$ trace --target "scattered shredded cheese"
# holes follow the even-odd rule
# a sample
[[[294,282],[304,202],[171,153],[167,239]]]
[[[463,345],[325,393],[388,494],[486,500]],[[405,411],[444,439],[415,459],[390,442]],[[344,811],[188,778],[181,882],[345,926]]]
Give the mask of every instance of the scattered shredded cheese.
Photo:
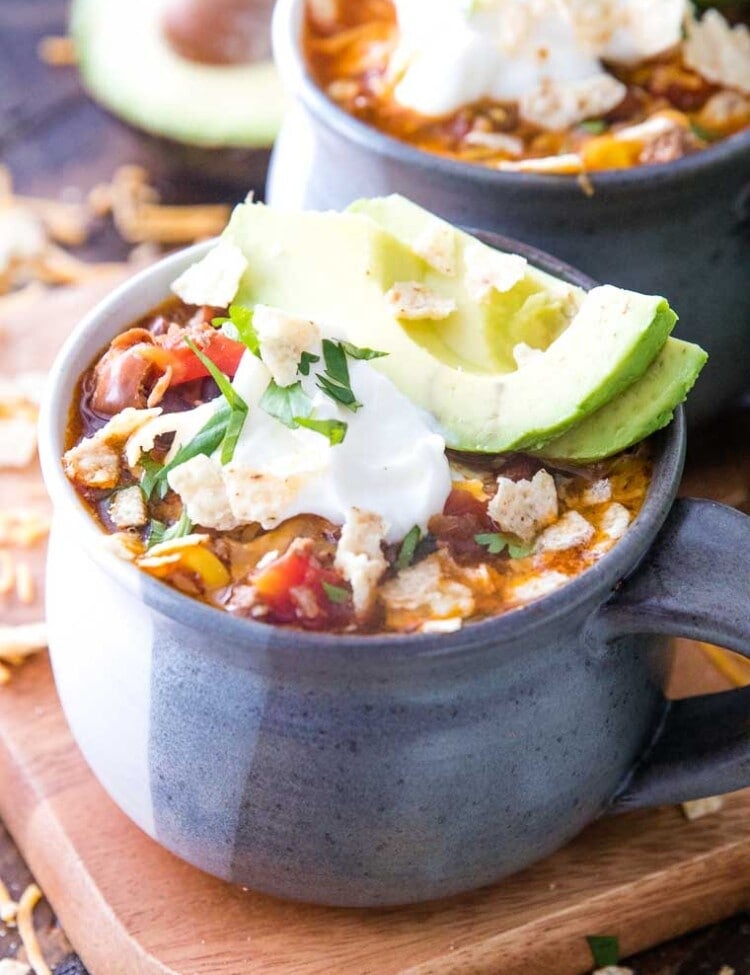
[[[15,922],[18,905],[12,897],[7,887],[0,877],[0,921],[10,927],[15,926]]]
[[[53,975],[44,958],[39,945],[33,922],[33,910],[43,895],[37,884],[30,884],[19,899],[16,919],[18,930],[26,952],[27,957],[35,975]]]

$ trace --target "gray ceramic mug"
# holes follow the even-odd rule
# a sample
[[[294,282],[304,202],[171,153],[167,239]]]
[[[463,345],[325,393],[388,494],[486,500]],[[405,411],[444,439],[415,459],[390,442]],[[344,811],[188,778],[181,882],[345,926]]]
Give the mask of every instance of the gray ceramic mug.
[[[60,461],[71,394],[79,376],[114,335],[164,298],[172,281],[211,245],[203,244],[167,258],[119,288],[80,324],[57,359],[41,421],[40,446],[45,479],[55,507],[47,585],[50,648],[58,691],[74,736],[95,774],[118,805],[148,834],[182,858],[220,877],[278,896],[334,905],[390,905],[437,898],[491,883],[552,852],[606,811],[687,800],[750,785],[750,688],[669,705],[661,692],[670,666],[667,634],[679,634],[725,645],[750,656],[750,519],[715,503],[675,500],[686,445],[682,414],[654,440],[657,458],[653,482],[641,513],[612,552],[565,587],[523,608],[450,634],[368,637],[315,635],[238,619],[190,599],[105,552],[102,535],[63,474]],[[487,234],[486,241],[525,254],[534,265],[584,287],[592,281],[533,249]]]
[[[450,160],[412,148],[349,116],[324,94],[307,73],[299,45],[304,0],[278,0],[274,22],[274,54],[284,82],[296,98],[277,141],[272,160],[267,193],[271,204],[314,209],[341,209],[356,198],[399,192],[457,224],[504,233],[531,243],[566,260],[597,279],[647,293],[665,294],[680,312],[679,337],[702,344],[711,357],[690,399],[688,416],[698,423],[716,414],[750,385],[750,130],[704,151],[671,164],[592,174],[593,196],[586,196],[575,177],[514,174]]]

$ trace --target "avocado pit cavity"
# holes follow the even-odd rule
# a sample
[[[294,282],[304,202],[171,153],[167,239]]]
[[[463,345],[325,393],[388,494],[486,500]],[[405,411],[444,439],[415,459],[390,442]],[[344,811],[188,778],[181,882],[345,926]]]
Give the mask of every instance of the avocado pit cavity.
[[[273,4],[270,0],[171,0],[164,13],[162,27],[165,38],[175,53],[188,60],[207,65],[241,65],[270,59],[271,54],[270,39],[270,23]]]

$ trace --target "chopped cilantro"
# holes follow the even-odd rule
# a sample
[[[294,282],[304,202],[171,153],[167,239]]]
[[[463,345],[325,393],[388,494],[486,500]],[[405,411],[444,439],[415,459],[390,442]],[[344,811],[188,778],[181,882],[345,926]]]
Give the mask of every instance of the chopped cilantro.
[[[162,522],[155,519],[151,521],[148,544],[149,549],[162,542],[169,541],[183,537],[187,535],[192,531],[193,525],[187,514],[187,509],[183,507],[181,515],[177,522],[168,527]]]
[[[351,387],[347,358],[343,344],[329,339],[324,339],[322,344],[323,348],[323,356],[326,369],[325,373],[317,376],[318,387],[330,398],[354,412],[362,406],[357,400]]]
[[[261,399],[259,405],[264,411],[288,427],[293,429],[299,426],[298,417],[308,417],[312,411],[311,401],[303,389],[300,380],[288,386],[280,387],[272,378]]]
[[[690,122],[691,129],[694,135],[705,142],[713,142],[717,140],[719,136],[692,119]]]
[[[347,355],[351,358],[358,360],[370,360],[386,356],[390,353],[375,350],[365,347],[358,347],[346,341],[341,341],[341,346]]]
[[[347,602],[350,597],[350,592],[346,589],[323,581],[322,584],[324,590],[328,598],[332,603],[339,604]]]
[[[190,338],[186,337],[185,342],[209,372],[217,384],[231,411],[227,419],[225,434],[221,442],[221,464],[227,464],[232,460],[238,439],[249,411],[247,404],[234,388],[229,379],[195,344]]]
[[[229,309],[229,317],[213,318],[212,325],[217,328],[221,328],[225,333],[230,332],[229,337],[235,338],[232,332],[236,333],[236,338],[241,341],[250,352],[260,357],[259,339],[253,324],[254,309],[234,303]]]
[[[619,961],[619,945],[618,938],[613,936],[595,936],[585,936],[596,968],[606,968],[609,966],[616,966]]]
[[[143,472],[140,482],[140,486],[146,500],[149,500],[157,484],[166,483],[160,481],[160,477],[163,465],[146,453],[141,453],[138,465],[142,468]]]
[[[593,135],[600,135],[607,131],[608,127],[608,123],[602,119],[591,119],[580,122],[580,128]]]
[[[299,374],[303,376],[309,376],[311,365],[320,361],[320,356],[304,351],[303,350],[298,367]]]
[[[159,491],[159,496],[163,499],[168,489],[167,476],[172,470],[196,456],[203,454],[210,456],[225,442],[233,415],[231,407],[225,402],[213,415],[190,442],[181,446],[169,463],[165,465],[160,465],[146,454],[141,454],[138,464],[145,470],[140,485],[147,501],[156,487]]]
[[[507,549],[510,557],[514,559],[524,558],[531,554],[533,550],[533,546],[525,546],[514,541],[511,537],[499,532],[493,533],[482,533],[474,535],[474,540],[480,545],[488,549],[488,552],[493,555],[498,555]]]
[[[413,561],[416,549],[421,539],[421,531],[418,525],[414,525],[407,534],[404,539],[400,548],[395,564],[395,569],[401,570],[409,566]]]
[[[344,441],[348,428],[348,424],[343,421],[334,419],[324,420],[319,420],[309,417],[305,417],[295,416],[294,419],[297,426],[305,428],[327,437],[332,447],[336,446]]]

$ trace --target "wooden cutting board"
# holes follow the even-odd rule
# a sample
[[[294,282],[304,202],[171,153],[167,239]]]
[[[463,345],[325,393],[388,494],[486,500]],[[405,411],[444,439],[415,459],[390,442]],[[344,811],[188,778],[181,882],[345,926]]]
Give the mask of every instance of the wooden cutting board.
[[[591,969],[585,934],[617,934],[627,955],[750,906],[750,791],[731,796],[722,811],[691,823],[674,807],[599,821],[566,848],[540,864],[495,887],[442,902],[408,908],[371,911],[330,909],[286,903],[221,883],[176,860],[133,826],[108,799],[85,765],[72,740],[59,707],[46,657],[37,658],[20,669],[0,698],[0,812],[76,948],[94,975],[439,975],[571,975]]]

